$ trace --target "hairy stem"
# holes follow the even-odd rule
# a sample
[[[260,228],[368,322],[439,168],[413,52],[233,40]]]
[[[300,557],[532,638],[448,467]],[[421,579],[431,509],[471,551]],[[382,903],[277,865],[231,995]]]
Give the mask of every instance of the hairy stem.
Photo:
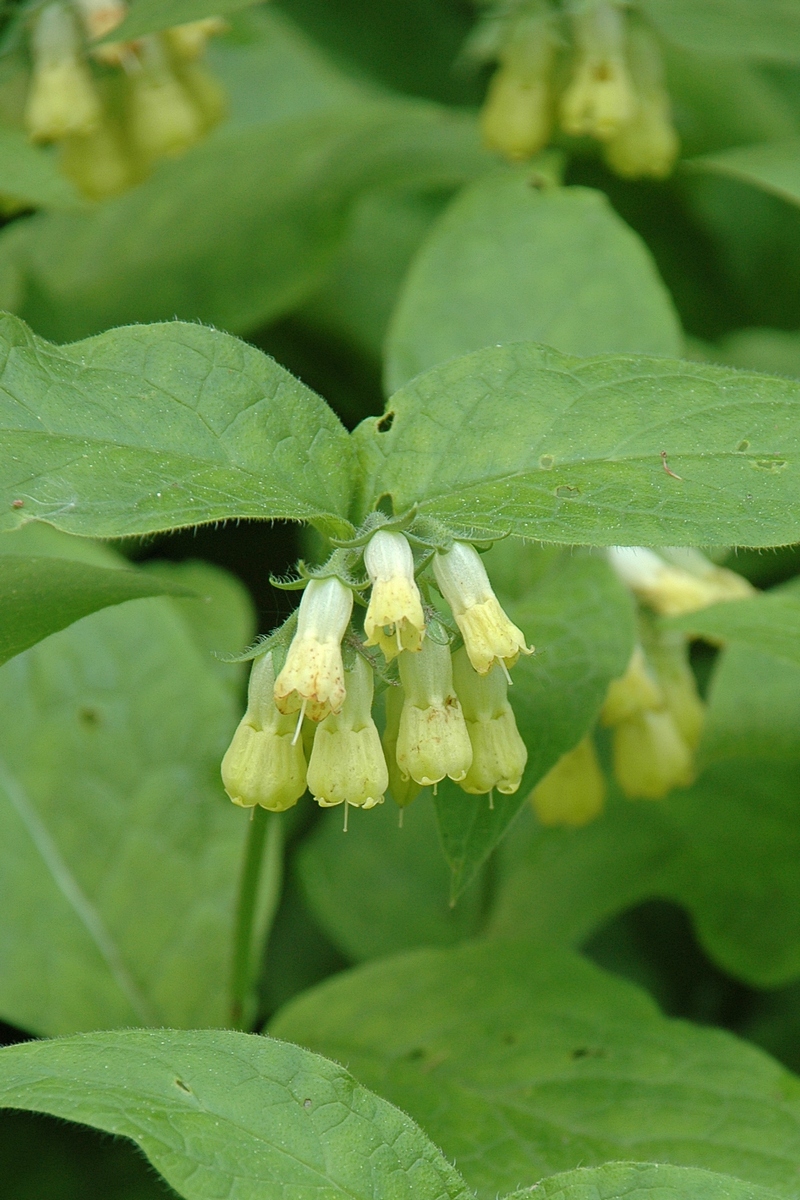
[[[254,810],[247,837],[240,881],[235,923],[231,988],[231,1027],[244,1030],[247,1004],[261,950],[274,921],[281,895],[283,872],[283,833],[281,814],[271,813],[257,806]],[[259,909],[259,927],[256,931],[256,915]]]

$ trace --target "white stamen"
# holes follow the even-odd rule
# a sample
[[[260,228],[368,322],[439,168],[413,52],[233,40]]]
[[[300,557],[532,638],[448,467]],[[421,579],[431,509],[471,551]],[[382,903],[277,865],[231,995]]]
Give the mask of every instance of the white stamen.
[[[299,713],[296,727],[291,744],[292,746],[296,745],[300,736],[307,705],[307,699],[304,697]]]
[[[489,794],[489,807],[490,811],[494,811],[494,806],[493,789],[490,789]]]
[[[398,828],[401,829],[403,828],[404,820],[404,810],[400,807],[398,818]]]
[[[343,832],[346,833],[348,832],[348,824],[349,802],[345,800],[344,808]]]
[[[498,660],[505,676],[507,684],[510,686],[513,685],[513,681],[508,670],[504,660],[502,658]]]

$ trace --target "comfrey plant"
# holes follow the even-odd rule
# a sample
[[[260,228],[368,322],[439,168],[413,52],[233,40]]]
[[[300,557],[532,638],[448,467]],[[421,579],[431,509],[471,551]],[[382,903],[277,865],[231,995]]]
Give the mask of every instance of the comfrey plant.
[[[295,804],[307,787],[321,807],[349,806],[371,808],[383,802],[391,771],[404,785],[396,799],[401,806],[414,798],[407,785],[435,786],[447,776],[471,794],[515,793],[519,787],[528,757],[505,694],[518,655],[534,652],[497,601],[477,549],[469,542],[452,539],[423,519],[401,517],[396,523],[376,515],[348,549],[336,550],[327,564],[306,579],[299,608],[284,627],[263,643],[252,668],[247,710],[222,763],[225,790],[236,805],[282,811]],[[383,748],[372,714],[375,675],[383,687],[397,694],[385,707]],[[360,629],[351,623],[355,597],[361,607],[367,587],[369,596]],[[303,748],[306,739],[311,745],[307,771]]]

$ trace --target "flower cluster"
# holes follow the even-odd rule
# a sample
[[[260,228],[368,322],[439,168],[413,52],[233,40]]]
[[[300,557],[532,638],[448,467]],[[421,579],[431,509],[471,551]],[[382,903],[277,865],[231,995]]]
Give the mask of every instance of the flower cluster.
[[[601,143],[607,164],[622,177],[667,177],[679,154],[679,140],[672,123],[659,45],[648,25],[621,0],[586,0],[566,15],[545,0],[503,0],[473,38],[473,48],[478,56],[496,60],[499,64],[492,79],[481,116],[482,131],[486,145],[513,160],[527,159],[547,145],[557,125],[570,137],[591,136]]]
[[[600,716],[600,724],[611,730],[611,748],[614,776],[627,798],[661,799],[676,787],[687,787],[695,778],[695,755],[704,725],[705,711],[689,661],[686,635],[658,624],[656,617],[686,614],[716,603],[751,597],[755,593],[751,584],[737,573],[715,565],[697,550],[685,548],[663,550],[660,554],[642,547],[611,547],[607,553],[610,566],[639,601],[639,639],[624,675],[610,684]],[[562,757],[534,789],[529,798],[541,824],[581,826],[601,814],[607,789],[592,736],[588,736]]]
[[[508,673],[520,654],[531,654],[523,635],[500,607],[478,552],[469,542],[457,541],[424,554],[418,569],[408,537],[394,528],[371,531],[362,554],[367,586],[372,586],[361,633],[351,624],[356,586],[350,578],[323,571],[307,581],[296,616],[297,624],[280,670],[274,670],[274,648],[257,657],[252,670],[247,709],[222,763],[225,790],[235,803],[281,811],[295,804],[306,788],[321,806],[350,805],[369,809],[382,802],[388,787],[401,807],[411,802],[422,787],[436,784],[448,777],[472,794],[514,793],[519,787],[528,755],[507,699]],[[372,712],[376,673],[385,685],[385,730],[381,740]],[[429,594],[435,583],[460,632],[449,631],[444,607],[424,602],[420,586]]]
[[[208,18],[131,41],[111,42],[100,41],[121,24],[128,8],[124,0],[56,0],[37,10],[30,26],[30,76],[22,119],[29,135],[34,142],[59,144],[62,170],[89,199],[98,200],[118,194],[146,177],[156,160],[180,154],[200,139],[224,116],[225,98],[221,88],[200,62],[209,37],[225,28],[220,18]]]

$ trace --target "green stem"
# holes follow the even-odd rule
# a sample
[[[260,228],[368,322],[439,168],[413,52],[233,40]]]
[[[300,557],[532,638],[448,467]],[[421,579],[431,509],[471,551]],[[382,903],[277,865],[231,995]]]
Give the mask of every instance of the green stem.
[[[283,830],[280,816],[257,806],[253,812],[246,844],[238,895],[235,924],[233,964],[231,982],[231,1026],[235,1029],[244,1029],[246,1004],[253,982],[258,954],[272,926],[280,900],[283,871]],[[254,939],[257,908],[260,909],[258,938]],[[259,904],[263,876],[264,895]]]

